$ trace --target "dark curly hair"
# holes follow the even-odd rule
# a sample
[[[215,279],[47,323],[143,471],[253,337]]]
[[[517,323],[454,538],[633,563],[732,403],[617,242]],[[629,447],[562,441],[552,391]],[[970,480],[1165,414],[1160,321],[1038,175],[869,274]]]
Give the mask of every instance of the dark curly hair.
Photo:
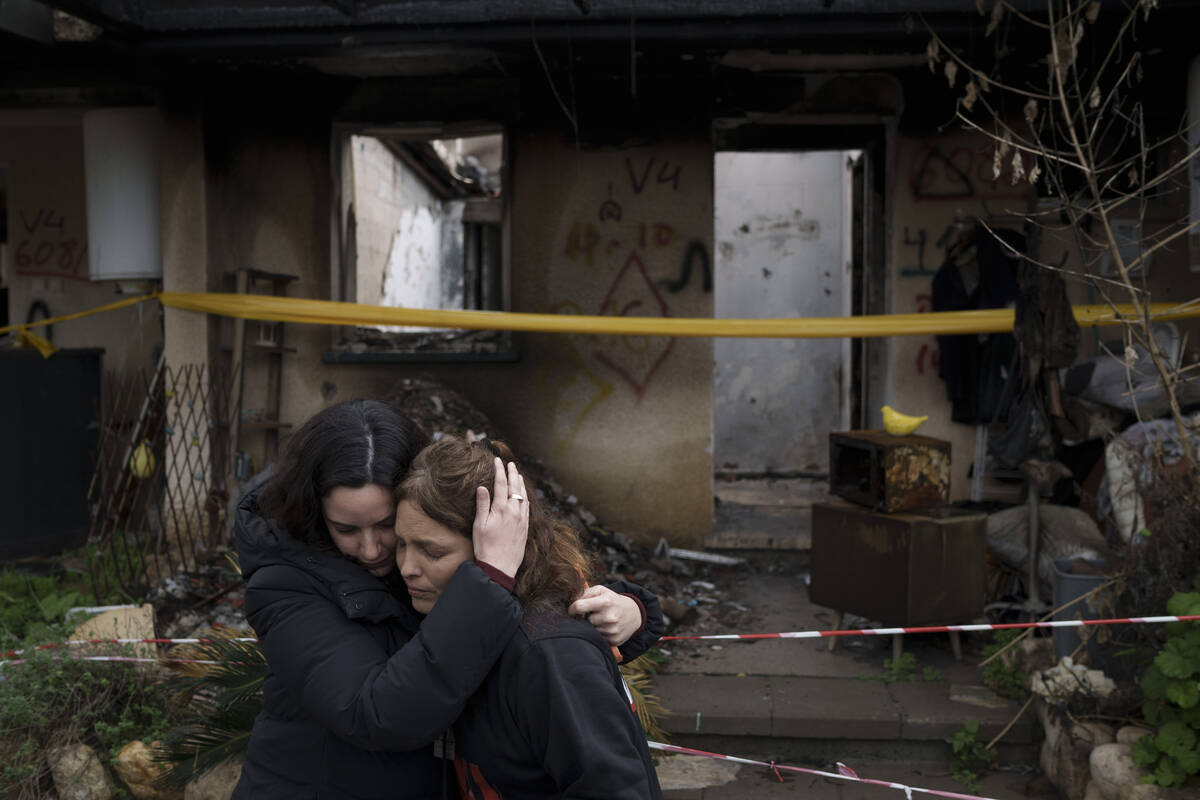
[[[506,463],[514,459],[510,450],[504,443],[487,441],[471,443],[457,437],[446,437],[426,447],[415,458],[408,473],[396,490],[397,502],[407,500],[413,503],[429,518],[470,539],[476,511],[476,488],[482,485],[492,489],[494,476],[493,457],[498,456]],[[577,533],[564,522],[546,514],[532,494],[525,501],[530,504],[530,520],[524,559],[517,573],[514,594],[524,607],[542,606],[562,611],[587,588],[588,564]]]
[[[258,501],[261,512],[298,540],[320,549],[335,549],[323,517],[322,499],[336,487],[359,488],[373,483],[391,490],[404,477],[414,457],[429,441],[427,435],[410,419],[386,403],[359,398],[332,406],[313,416],[290,437],[274,473],[260,492]]]

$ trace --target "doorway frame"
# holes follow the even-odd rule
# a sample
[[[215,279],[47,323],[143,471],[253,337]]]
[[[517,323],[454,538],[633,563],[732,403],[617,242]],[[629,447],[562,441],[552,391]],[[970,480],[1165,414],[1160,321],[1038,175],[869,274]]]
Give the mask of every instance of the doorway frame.
[[[763,152],[861,151],[863,160],[862,220],[850,222],[857,230],[852,235],[850,317],[892,313],[892,256],[890,247],[892,224],[891,194],[894,178],[897,118],[883,114],[774,114],[756,114],[752,117],[721,117],[713,120],[713,155],[724,151]],[[842,416],[846,428],[878,428],[881,406],[889,401],[891,392],[890,341],[889,337],[846,339],[850,367],[849,390]]]

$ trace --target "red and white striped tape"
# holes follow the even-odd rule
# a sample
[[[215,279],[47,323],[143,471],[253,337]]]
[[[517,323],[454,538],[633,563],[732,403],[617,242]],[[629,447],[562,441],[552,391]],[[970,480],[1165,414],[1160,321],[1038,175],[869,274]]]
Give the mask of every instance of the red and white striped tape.
[[[799,639],[872,635],[884,635],[1009,630],[1021,629],[1095,626],[1142,623],[1151,624],[1171,622],[1200,621],[1200,615],[1184,615],[1180,616],[1163,616],[1080,620],[1074,619],[1016,623],[976,624],[862,629],[821,630],[750,634],[720,634],[663,636],[659,641],[700,640],[748,640],[771,639]]]
[[[1200,615],[1182,615],[1080,620],[1076,619],[1013,623],[977,623],[973,624],[862,629],[818,630],[749,634],[723,634],[663,636],[659,641],[706,640],[804,639],[853,636],[1013,630],[1036,628],[1078,627],[1126,624],[1155,624],[1173,622],[1200,621]],[[38,645],[33,650],[46,650],[64,647],[104,644],[203,644],[218,641],[257,642],[256,636],[224,639],[206,638],[125,638],[76,640]],[[23,655],[27,650],[14,650],[3,654],[10,658]]]
[[[696,749],[650,741],[648,744],[651,749],[674,753],[699,756],[743,764],[766,767],[774,771],[781,782],[780,770],[814,775],[827,778],[880,786],[904,791],[906,796],[910,800],[914,792],[949,798],[956,800],[996,800],[988,797],[941,790],[927,789],[890,781],[861,778],[851,769],[840,762],[837,763],[837,773],[807,768],[797,767],[714,753]]]
[[[229,662],[213,660],[177,659],[166,657],[159,658],[147,657],[68,655],[70,656],[54,656],[51,660],[69,660],[107,662],[150,663],[165,663],[163,662],[215,665],[233,664],[238,662]],[[0,660],[0,666],[17,665],[28,663],[29,659]]]
[[[33,650],[47,650],[64,647],[104,644],[116,644],[120,645],[135,644],[203,644],[218,641],[247,642],[254,642],[258,641],[256,637],[243,637],[241,638],[224,638],[220,639],[208,638],[127,638],[105,639],[72,640],[59,643],[52,643],[37,645]],[[14,650],[3,654],[7,657],[14,657],[24,654],[27,650]]]

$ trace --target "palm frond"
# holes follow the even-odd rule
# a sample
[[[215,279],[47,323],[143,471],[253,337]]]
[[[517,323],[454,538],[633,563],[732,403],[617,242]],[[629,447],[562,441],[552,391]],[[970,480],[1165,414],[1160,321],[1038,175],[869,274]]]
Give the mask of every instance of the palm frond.
[[[254,722],[261,708],[261,690],[267,671],[266,661],[256,642],[235,641],[242,634],[226,629],[213,629],[203,635],[204,641],[175,648],[162,663],[176,674],[166,681],[168,688],[186,698],[188,714],[186,722],[172,729],[155,748],[154,759],[167,768],[157,781],[160,786],[178,788],[246,751]],[[192,661],[215,662],[202,664],[188,663]]]
[[[177,674],[166,682],[170,690],[190,696],[202,693],[210,696],[220,706],[234,705],[260,692],[267,670],[265,658],[256,642],[238,642],[223,632],[207,641],[175,648],[163,664]],[[211,664],[197,664],[190,661],[207,661],[218,662]]]
[[[651,693],[651,678],[658,665],[644,656],[625,665],[621,665],[620,670],[633,697],[639,720],[648,739],[661,742],[666,742],[666,734],[659,723],[660,718],[668,713],[657,696]]]
[[[155,782],[162,788],[180,788],[230,759],[244,754],[248,745],[254,720],[262,703],[254,701],[227,708],[209,707],[186,724],[176,727],[160,742],[155,746],[153,758],[158,763],[168,767]]]

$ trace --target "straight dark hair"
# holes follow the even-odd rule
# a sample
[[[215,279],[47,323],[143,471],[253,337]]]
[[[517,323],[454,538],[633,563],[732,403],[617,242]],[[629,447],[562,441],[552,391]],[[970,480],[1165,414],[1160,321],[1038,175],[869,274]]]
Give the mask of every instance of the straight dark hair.
[[[390,492],[406,474],[414,457],[429,441],[428,436],[410,419],[387,403],[358,398],[331,406],[311,417],[288,440],[274,473],[259,494],[260,511],[293,537],[311,546],[323,549],[335,549],[323,517],[322,499],[336,487],[358,488],[371,484],[379,485]]]

